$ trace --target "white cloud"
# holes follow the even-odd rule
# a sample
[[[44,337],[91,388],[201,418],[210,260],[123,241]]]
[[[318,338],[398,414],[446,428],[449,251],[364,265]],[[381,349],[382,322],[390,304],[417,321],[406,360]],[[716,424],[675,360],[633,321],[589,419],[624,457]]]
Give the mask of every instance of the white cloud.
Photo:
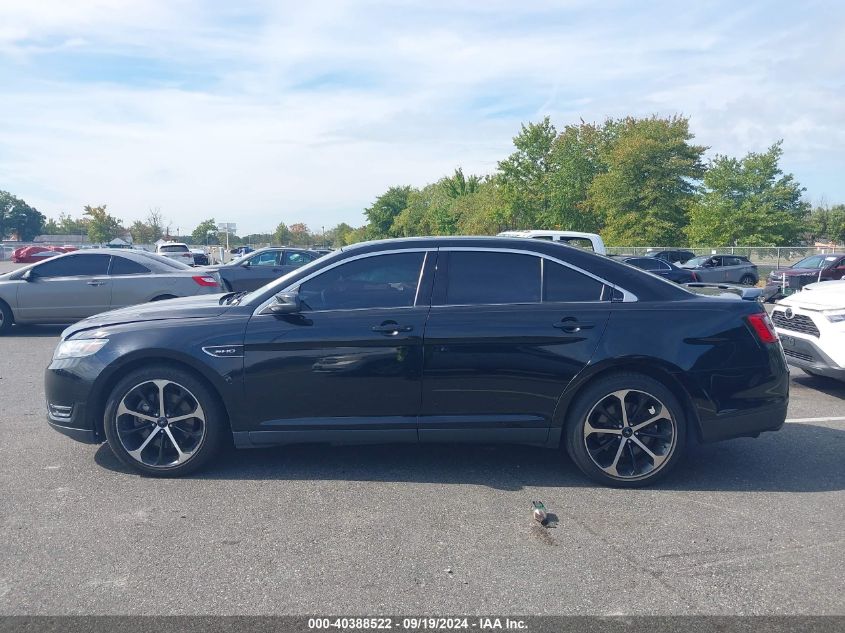
[[[532,3],[528,8],[510,3],[220,3],[112,0],[15,2],[0,0],[0,75],[6,87],[0,108],[0,188],[9,189],[49,214],[78,210],[83,204],[104,202],[128,221],[143,216],[149,206],[159,206],[176,226],[192,226],[205,217],[237,221],[244,232],[269,230],[280,221],[306,221],[314,227],[342,222],[361,223],[361,209],[391,184],[424,184],[460,165],[471,171],[490,172],[506,154],[520,122],[550,114],[557,124],[629,114],[685,113],[700,141],[721,153],[740,154],[785,139],[786,165],[820,197],[845,199],[845,184],[830,181],[831,163],[844,167],[843,51],[841,23],[813,10],[779,8],[782,15],[769,15],[767,7],[698,7],[679,16],[669,3],[635,13],[624,3]]]

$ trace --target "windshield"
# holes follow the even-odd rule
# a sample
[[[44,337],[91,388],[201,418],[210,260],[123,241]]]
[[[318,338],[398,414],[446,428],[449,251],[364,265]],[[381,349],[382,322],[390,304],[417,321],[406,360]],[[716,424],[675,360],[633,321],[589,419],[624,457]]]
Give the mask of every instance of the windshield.
[[[823,268],[826,260],[825,256],[821,255],[814,255],[801,260],[790,267],[794,268],[815,269]]]
[[[683,265],[686,267],[701,266],[710,259],[711,256],[699,256],[701,257],[696,257],[689,260]]]

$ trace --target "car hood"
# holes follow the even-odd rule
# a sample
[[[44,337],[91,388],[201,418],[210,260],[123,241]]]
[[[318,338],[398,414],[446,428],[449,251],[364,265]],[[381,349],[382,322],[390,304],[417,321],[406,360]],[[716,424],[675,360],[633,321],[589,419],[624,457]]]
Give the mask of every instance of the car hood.
[[[209,317],[216,317],[230,309],[231,305],[221,304],[221,299],[225,294],[214,294],[166,300],[131,306],[98,314],[80,321],[70,327],[62,334],[64,338],[76,332],[84,330],[138,322]]]
[[[778,304],[789,305],[817,310],[845,309],[845,282],[839,281],[829,281],[827,282],[817,283],[806,286],[800,291],[778,302]]]

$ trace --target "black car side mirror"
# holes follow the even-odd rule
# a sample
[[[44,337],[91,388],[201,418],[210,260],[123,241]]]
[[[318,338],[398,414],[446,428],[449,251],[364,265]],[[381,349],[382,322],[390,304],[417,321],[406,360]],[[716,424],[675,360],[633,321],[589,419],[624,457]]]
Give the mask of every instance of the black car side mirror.
[[[279,294],[275,296],[275,301],[268,305],[261,314],[285,315],[295,314],[301,312],[301,302],[299,298],[298,293],[294,291]]]
[[[247,261],[240,265],[243,267],[248,268],[252,267],[250,261]]]
[[[31,268],[21,273],[20,279],[29,282],[34,281],[37,276],[37,272],[35,274]]]

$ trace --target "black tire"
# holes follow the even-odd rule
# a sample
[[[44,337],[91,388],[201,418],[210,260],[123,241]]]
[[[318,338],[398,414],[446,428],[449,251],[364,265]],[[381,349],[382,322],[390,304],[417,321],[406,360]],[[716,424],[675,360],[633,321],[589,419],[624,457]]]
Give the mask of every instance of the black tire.
[[[131,372],[119,381],[110,394],[105,408],[104,427],[106,438],[113,453],[129,468],[146,475],[158,477],[177,477],[193,472],[205,466],[219,453],[228,430],[225,412],[217,397],[198,377],[188,371],[165,365],[147,367]],[[159,405],[163,391],[165,406],[162,417]]]
[[[740,285],[751,286],[756,286],[757,282],[756,278],[750,274],[745,274],[740,280]]]
[[[178,298],[176,296],[172,295],[160,295],[150,300],[150,302],[154,302],[166,300]]]
[[[621,372],[598,378],[587,386],[570,407],[564,432],[564,442],[569,455],[582,472],[595,482],[612,487],[634,488],[653,484],[667,475],[682,458],[686,442],[686,422],[680,402],[664,384],[645,375],[629,372]],[[626,415],[622,421],[619,393],[623,393]],[[595,432],[596,428],[607,429],[607,433]],[[652,456],[640,447],[645,446]],[[633,431],[638,425],[641,431]]]
[[[13,315],[9,306],[2,301],[0,301],[0,335],[8,334],[13,324]]]

